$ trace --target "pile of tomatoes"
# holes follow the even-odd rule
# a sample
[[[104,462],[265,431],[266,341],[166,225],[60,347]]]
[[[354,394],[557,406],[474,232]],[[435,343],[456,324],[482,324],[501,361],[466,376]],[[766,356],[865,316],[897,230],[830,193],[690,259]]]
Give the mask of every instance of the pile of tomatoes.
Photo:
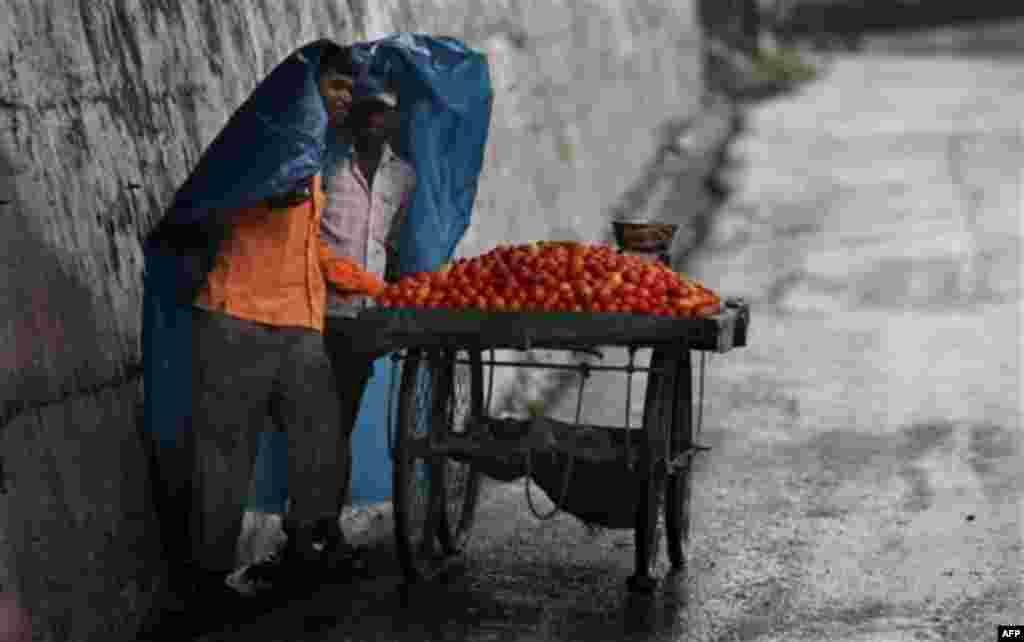
[[[530,244],[498,247],[478,257],[457,260],[442,271],[412,274],[387,287],[377,300],[381,306],[407,308],[474,309],[501,312],[542,311],[610,313],[626,313],[691,318],[713,315],[720,311],[720,297],[699,283],[681,276],[662,264],[649,262],[639,257],[622,255],[608,245],[567,242],[537,242]]]

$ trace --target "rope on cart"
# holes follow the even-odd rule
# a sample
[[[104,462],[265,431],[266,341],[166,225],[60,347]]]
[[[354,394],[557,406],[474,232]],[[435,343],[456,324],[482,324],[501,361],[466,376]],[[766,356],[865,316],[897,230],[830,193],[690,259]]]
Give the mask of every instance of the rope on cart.
[[[534,517],[541,521],[547,521],[554,517],[561,511],[561,507],[566,500],[570,481],[573,470],[574,458],[572,454],[567,454],[567,463],[560,500],[556,502],[553,508],[547,514],[541,514],[534,504],[531,491],[532,483],[532,449],[527,449],[526,454],[526,465],[525,492],[528,506]]]
[[[574,465],[575,458],[572,453],[567,453],[567,464],[560,496],[551,511],[542,515],[536,508],[532,498],[531,486],[532,474],[532,449],[526,449],[526,466],[525,491],[528,507],[536,519],[543,521],[547,521],[559,513],[567,498],[569,487]],[[590,375],[590,368],[588,363],[584,362],[578,365],[581,375],[580,379],[575,420],[576,425],[579,425],[581,417],[583,394],[586,381]]]

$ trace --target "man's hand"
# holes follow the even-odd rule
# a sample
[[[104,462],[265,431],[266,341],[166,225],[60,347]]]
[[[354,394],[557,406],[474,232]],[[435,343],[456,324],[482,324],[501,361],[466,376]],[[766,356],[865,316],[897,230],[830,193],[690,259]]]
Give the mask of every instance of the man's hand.
[[[339,289],[329,284],[330,289],[341,302],[346,304],[354,302],[359,296],[370,296],[363,293]]]
[[[344,257],[330,256],[330,250],[325,247],[321,250],[328,256],[323,262],[327,282],[339,291],[343,292],[376,296],[382,293],[386,286],[383,280],[375,274],[366,271],[350,258]]]

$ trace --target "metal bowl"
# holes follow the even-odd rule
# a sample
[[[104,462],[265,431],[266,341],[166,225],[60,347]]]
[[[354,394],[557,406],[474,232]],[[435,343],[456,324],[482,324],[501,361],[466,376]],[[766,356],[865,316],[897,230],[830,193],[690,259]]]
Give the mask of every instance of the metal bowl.
[[[613,229],[616,241],[622,251],[632,252],[665,253],[670,251],[678,226],[674,224],[664,223],[612,221]]]

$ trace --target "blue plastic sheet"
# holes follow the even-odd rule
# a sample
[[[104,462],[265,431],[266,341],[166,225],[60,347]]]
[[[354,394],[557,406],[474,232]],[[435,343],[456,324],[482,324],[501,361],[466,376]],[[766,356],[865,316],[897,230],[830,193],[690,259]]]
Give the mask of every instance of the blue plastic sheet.
[[[352,150],[327,144],[328,119],[317,85],[320,58],[328,41],[316,41],[296,51],[275,68],[230,119],[179,190],[156,232],[146,241],[143,316],[143,350],[145,397],[145,427],[157,445],[173,446],[189,428],[191,413],[192,350],[190,305],[180,296],[213,251],[201,237],[215,210],[243,207],[292,188],[297,182],[318,172],[331,173],[335,164]],[[395,87],[403,122],[395,151],[413,164],[418,183],[400,237],[399,262],[402,273],[435,269],[449,259],[470,222],[490,123],[492,96],[486,58],[453,39],[417,34],[399,34],[353,47],[359,68],[356,96],[387,84]],[[386,451],[385,399],[391,364],[381,359],[367,388],[353,440],[353,498],[377,502],[390,494],[390,464]],[[282,513],[287,492],[287,445],[281,437],[267,434],[261,440],[250,507]],[[174,237],[176,248],[159,242],[160,232],[179,228],[186,231]]]
[[[278,65],[256,88],[208,147],[186,181],[177,192],[167,216],[176,223],[188,223],[205,219],[211,210],[236,208],[252,205],[270,196],[291,190],[297,182],[321,171],[323,165],[328,118],[318,86],[319,60],[327,41],[317,41],[295,52]]]
[[[486,58],[454,39],[404,33],[368,43],[354,45],[354,56],[363,71],[357,84],[357,93],[389,85],[397,89],[402,126],[395,153],[411,162],[417,172],[417,185],[400,242],[400,266],[403,273],[433,270],[450,258],[470,223],[491,117],[492,92]]]

